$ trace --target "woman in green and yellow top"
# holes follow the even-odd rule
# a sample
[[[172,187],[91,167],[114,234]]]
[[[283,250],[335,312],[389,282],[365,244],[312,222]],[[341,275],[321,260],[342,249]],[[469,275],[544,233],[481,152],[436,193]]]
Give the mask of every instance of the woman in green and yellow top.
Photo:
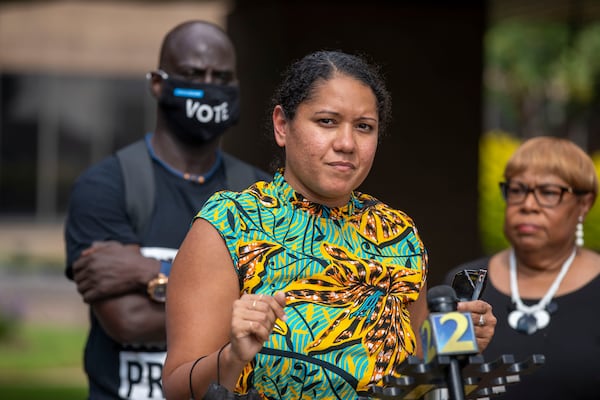
[[[383,375],[399,375],[398,368],[408,355],[420,355],[418,328],[427,316],[425,293],[428,255],[411,218],[371,196],[354,191],[366,177],[372,165],[380,135],[390,116],[390,98],[376,70],[359,57],[343,53],[322,51],[310,54],[291,66],[274,98],[273,123],[275,140],[285,153],[285,165],[276,172],[272,182],[258,182],[243,192],[222,191],[212,196],[199,213],[174,262],[168,289],[167,312],[168,353],[162,381],[168,399],[203,398],[211,381],[239,394],[250,393],[257,398],[280,399],[322,398],[351,399],[368,395],[369,385],[380,383]],[[481,314],[487,323],[475,329],[480,346],[485,347],[493,335],[495,319],[488,304],[478,301],[462,304],[463,310]]]

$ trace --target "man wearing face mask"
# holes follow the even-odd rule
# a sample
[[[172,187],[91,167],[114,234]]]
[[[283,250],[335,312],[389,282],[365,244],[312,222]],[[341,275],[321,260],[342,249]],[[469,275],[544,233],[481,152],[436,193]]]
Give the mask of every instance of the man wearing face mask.
[[[188,21],[173,28],[164,38],[160,52],[158,69],[147,74],[151,92],[158,104],[155,129],[141,140],[119,151],[86,170],[73,185],[65,227],[67,261],[66,275],[75,282],[84,301],[90,305],[90,330],[85,350],[84,361],[89,384],[89,399],[163,399],[161,376],[165,353],[165,299],[171,262],[195,215],[208,197],[218,190],[247,187],[257,181],[272,179],[268,174],[225,153],[220,148],[220,137],[239,119],[239,88],[235,72],[235,51],[229,38],[221,28],[203,21]]]

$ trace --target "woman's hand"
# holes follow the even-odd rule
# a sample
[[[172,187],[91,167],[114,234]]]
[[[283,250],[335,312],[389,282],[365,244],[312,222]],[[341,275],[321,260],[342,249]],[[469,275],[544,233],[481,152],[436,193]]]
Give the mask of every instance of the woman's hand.
[[[286,299],[284,292],[277,292],[274,296],[270,296],[261,294],[245,294],[233,303],[233,310],[231,330],[231,349],[234,356],[246,363],[252,360],[257,353],[261,350],[265,341],[267,341],[273,329],[278,318],[285,321],[287,317],[284,311]]]
[[[483,352],[492,339],[495,331],[497,320],[492,311],[491,305],[484,301],[480,300],[473,300],[475,301],[459,302],[457,311],[462,312],[470,312],[474,324],[477,341],[480,352]]]

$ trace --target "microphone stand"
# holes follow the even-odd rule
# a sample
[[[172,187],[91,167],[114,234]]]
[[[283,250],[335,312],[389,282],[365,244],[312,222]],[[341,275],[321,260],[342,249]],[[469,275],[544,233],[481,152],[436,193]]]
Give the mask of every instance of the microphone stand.
[[[446,381],[450,400],[465,400],[464,386],[462,374],[462,368],[459,359],[459,355],[448,354],[444,356],[439,353],[437,357],[439,362],[441,358],[447,358],[445,370]],[[455,290],[451,287],[446,285],[442,285],[430,289],[427,295],[428,308],[430,312],[441,313],[447,313],[456,312],[457,308],[457,300]]]
[[[463,379],[460,365],[459,360],[451,356],[447,370],[446,377],[447,375],[448,392],[450,400],[464,400],[465,396],[464,391]]]

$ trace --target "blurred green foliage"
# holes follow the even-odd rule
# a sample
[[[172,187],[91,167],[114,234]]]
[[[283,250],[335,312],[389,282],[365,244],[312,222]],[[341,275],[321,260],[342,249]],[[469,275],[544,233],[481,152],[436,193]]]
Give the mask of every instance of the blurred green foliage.
[[[25,375],[30,374],[50,368],[68,368],[72,367],[80,369],[83,350],[87,331],[87,327],[61,327],[49,325],[41,325],[22,322],[16,328],[15,334],[0,342],[0,382],[2,377],[21,373]]]
[[[542,21],[526,21],[513,20],[492,25],[486,34],[486,60],[489,76],[488,87],[511,95],[514,99],[531,96],[536,93],[557,101],[573,101],[585,104],[592,99],[600,67],[600,23],[594,23],[575,27],[566,23]]]
[[[598,90],[600,78],[600,23],[574,25],[562,22],[509,20],[493,24],[485,34],[485,85],[488,107],[495,108],[501,121],[499,128],[513,133],[519,137],[529,137],[541,134],[562,136],[571,134],[578,129],[586,129],[591,117],[590,105],[598,102]]]
[[[30,382],[29,383],[0,385],[0,398],[5,399],[31,400],[48,399],[73,400],[82,400],[87,398],[87,388],[84,386],[79,387],[63,386],[53,384]]]
[[[17,300],[4,295],[0,292],[0,349],[3,342],[9,342],[17,336],[19,332],[19,328],[22,323],[22,308]]]
[[[503,225],[505,205],[498,185],[503,179],[504,166],[512,154],[520,144],[519,140],[508,134],[500,131],[493,131],[485,134],[480,138],[479,151],[479,223],[483,250],[485,254],[492,254],[501,249],[508,247],[508,243],[503,234]]]
[[[481,234],[483,250],[485,254],[492,254],[509,246],[503,234],[503,226],[505,205],[499,187],[499,182],[503,180],[503,173],[506,162],[521,143],[519,139],[508,133],[500,131],[489,131],[481,137],[479,148],[480,153],[479,188],[479,226]],[[600,206],[597,201],[584,221],[585,247],[600,251]],[[600,151],[592,155],[597,175],[600,175]]]
[[[0,305],[0,343],[10,340],[15,334],[19,321],[18,317],[11,312]]]
[[[600,203],[597,198],[596,202],[586,218],[584,223],[585,247],[600,251]],[[592,154],[592,159],[594,162],[597,176],[600,176],[600,150]]]
[[[82,355],[87,331],[87,327],[42,325],[27,323],[22,323],[17,326],[16,333],[4,338],[0,343],[0,399],[57,399],[66,400],[85,399],[87,395],[87,385],[82,364]]]

